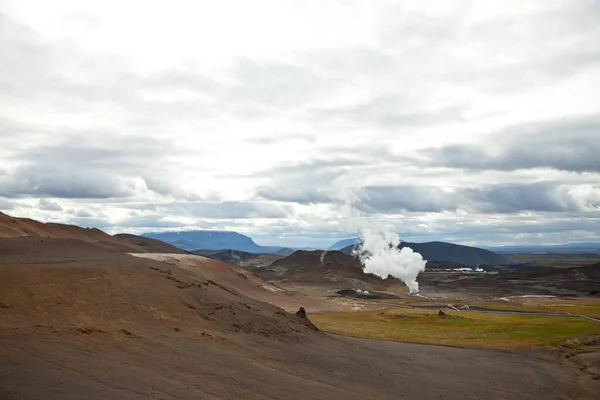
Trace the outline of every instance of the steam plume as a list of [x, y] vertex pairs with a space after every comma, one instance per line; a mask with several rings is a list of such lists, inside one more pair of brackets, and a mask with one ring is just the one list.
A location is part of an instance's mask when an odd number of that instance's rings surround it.
[[390, 275], [402, 280], [407, 286], [411, 294], [417, 294], [419, 286], [416, 280], [418, 274], [425, 269], [426, 262], [420, 254], [415, 252], [409, 248], [398, 249], [400, 239], [396, 233], [384, 232], [373, 232], [369, 230], [363, 230], [360, 235], [363, 243], [358, 245], [354, 252], [359, 258], [364, 267], [364, 272], [374, 274], [384, 279]]
[[327, 250], [323, 251], [322, 252], [320, 258], [320, 264], [323, 264], [324, 263], [324, 259], [327, 253]]

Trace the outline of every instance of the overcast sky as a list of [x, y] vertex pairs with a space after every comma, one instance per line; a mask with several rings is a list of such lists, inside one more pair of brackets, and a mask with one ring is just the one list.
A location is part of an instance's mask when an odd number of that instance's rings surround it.
[[98, 227], [111, 233], [193, 229], [227, 229], [249, 234], [260, 244], [324, 246], [353, 235], [364, 224], [396, 230], [405, 241], [441, 240], [484, 245], [598, 241], [600, 237], [600, 2], [595, 0], [405, 1], [282, 1], [65, 1], [0, 1], [0, 210], [13, 215]]

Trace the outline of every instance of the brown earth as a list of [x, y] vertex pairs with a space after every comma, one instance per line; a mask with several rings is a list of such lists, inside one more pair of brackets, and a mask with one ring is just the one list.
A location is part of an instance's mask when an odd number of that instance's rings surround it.
[[275, 282], [268, 282], [259, 278], [255, 274], [240, 267], [236, 267], [217, 260], [195, 255], [191, 255], [148, 253], [133, 254], [137, 257], [160, 261], [171, 267], [179, 268], [200, 275], [206, 279], [216, 281], [221, 285], [251, 298], [278, 306], [290, 312], [296, 312], [301, 306], [308, 307], [312, 310], [327, 311], [341, 310], [346, 308], [336, 306], [330, 302], [300, 293], [286, 290]]
[[316, 286], [322, 286], [334, 288], [357, 287], [364, 289], [380, 289], [402, 285], [398, 279], [390, 278], [383, 280], [374, 274], [365, 274], [359, 260], [338, 251], [305, 251], [299, 250], [288, 256], [273, 262], [270, 266], [252, 269], [261, 278], [286, 284], [306, 284]]
[[183, 253], [183, 251], [169, 244], [153, 239], [145, 238], [133, 235], [122, 235], [112, 236], [96, 228], [83, 228], [78, 226], [53, 223], [42, 223], [38, 221], [26, 218], [13, 217], [0, 212], [0, 238], [38, 237], [42, 238], [65, 239], [76, 240], [88, 243], [92, 243], [98, 246], [120, 252], [166, 252]]
[[[501, 399], [551, 399], [592, 398], [598, 388], [588, 375], [544, 352], [516, 353], [485, 350], [470, 350], [336, 337], [317, 331], [309, 320], [268, 303], [284, 303], [289, 294], [249, 273], [220, 262], [190, 255], [150, 254], [134, 257], [87, 241], [81, 242], [67, 238], [44, 238], [38, 237], [0, 239], [0, 399], [351, 399], [377, 398], [459, 399], [472, 398]], [[309, 314], [313, 311], [309, 303], [303, 305]]]
[[256, 253], [252, 253], [236, 250], [195, 250], [190, 253], [218, 260], [237, 266], [242, 267], [249, 270], [253, 270], [271, 265], [274, 262], [284, 257], [281, 255]]
[[583, 296], [600, 296], [600, 264], [570, 268], [534, 267], [504, 268], [498, 270], [498, 274], [494, 275], [480, 274], [466, 274], [446, 272], [425, 272], [419, 275], [418, 279], [422, 293], [428, 293], [432, 295], [439, 293], [459, 293], [492, 297], [522, 295]]
[[115, 234], [114, 237], [124, 242], [127, 242], [134, 245], [137, 252], [160, 253], [173, 253], [186, 254], [187, 252], [177, 247], [159, 240], [135, 235], [129, 234]]

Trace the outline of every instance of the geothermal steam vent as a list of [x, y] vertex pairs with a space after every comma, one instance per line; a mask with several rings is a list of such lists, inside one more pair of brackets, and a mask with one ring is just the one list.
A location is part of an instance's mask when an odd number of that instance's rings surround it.
[[385, 279], [390, 275], [403, 281], [409, 289], [411, 295], [418, 293], [418, 284], [416, 280], [419, 273], [425, 269], [426, 262], [420, 254], [407, 247], [398, 249], [400, 242], [399, 236], [394, 233], [376, 233], [369, 231], [363, 231], [361, 234], [362, 242], [354, 252], [359, 258], [364, 267], [364, 272], [373, 274]]

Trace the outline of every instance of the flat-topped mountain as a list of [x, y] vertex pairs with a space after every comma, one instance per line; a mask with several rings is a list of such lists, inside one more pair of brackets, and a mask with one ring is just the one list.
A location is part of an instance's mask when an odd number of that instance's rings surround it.
[[193, 231], [161, 232], [151, 232], [142, 234], [142, 236], [160, 240], [166, 242], [184, 250], [190, 251], [197, 250], [235, 250], [253, 253], [259, 253], [280, 254], [284, 255], [291, 254], [292, 250], [277, 246], [262, 246], [255, 243], [250, 237], [236, 232], [228, 231], [198, 230]]

